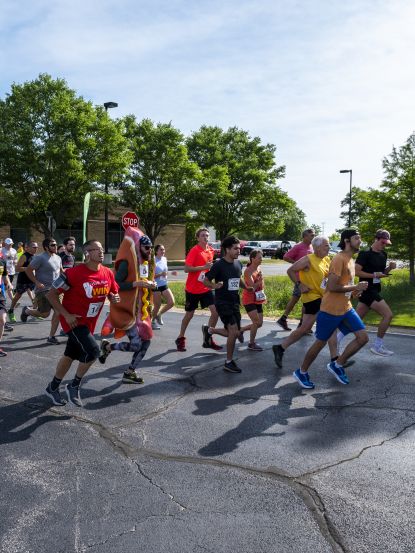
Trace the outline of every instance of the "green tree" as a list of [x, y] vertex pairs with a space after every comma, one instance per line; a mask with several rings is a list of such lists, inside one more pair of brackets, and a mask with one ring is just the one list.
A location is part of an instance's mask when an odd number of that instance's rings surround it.
[[322, 227], [320, 225], [316, 224], [312, 224], [311, 223], [310, 228], [314, 230], [315, 235], [317, 236], [322, 234]]
[[151, 239], [155, 240], [165, 227], [173, 223], [185, 222], [188, 214], [192, 207], [200, 176], [200, 171], [196, 164], [189, 160], [187, 150], [182, 133], [170, 124], [154, 124], [150, 119], [145, 119], [138, 123], [133, 115], [129, 115], [124, 119], [126, 134], [133, 157], [128, 179], [120, 188], [123, 203], [137, 212], [141, 224]]
[[284, 230], [284, 211], [292, 206], [292, 200], [277, 185], [277, 180], [284, 177], [285, 167], [275, 165], [275, 146], [270, 144], [262, 145], [259, 138], [251, 138], [247, 132], [234, 127], [224, 131], [218, 127], [203, 126], [186, 140], [190, 159], [199, 165], [203, 176], [197, 199], [197, 213], [200, 219], [216, 229], [218, 238], [222, 239], [228, 234], [243, 232], [247, 233], [260, 232], [264, 234], [271, 233], [276, 236]]
[[99, 190], [104, 182], [110, 183], [121, 180], [130, 161], [128, 146], [123, 134], [123, 124], [110, 120], [103, 108], [95, 107], [71, 90], [63, 79], [54, 80], [48, 74], [41, 74], [37, 79], [20, 85], [14, 84], [4, 100], [0, 100], [0, 190], [2, 197], [2, 220], [27, 227], [32, 225], [45, 234], [49, 234], [45, 212], [51, 212], [59, 225], [66, 225], [82, 215], [82, 202], [84, 194], [89, 191]]
[[292, 200], [292, 204], [291, 207], [287, 207], [284, 214], [284, 231], [279, 235], [279, 239], [284, 240], [293, 241], [297, 242], [301, 240], [303, 230], [307, 229], [307, 225], [304, 212], [298, 208], [297, 204]]
[[[358, 187], [352, 187], [352, 191], [351, 214], [350, 219], [352, 228], [355, 227], [359, 228], [362, 217], [366, 214], [370, 193], [370, 191], [362, 189]], [[340, 217], [344, 222], [344, 228], [348, 228], [349, 216], [349, 207], [350, 191], [341, 202], [341, 208], [345, 208], [340, 212]], [[342, 228], [337, 231], [341, 233]]]

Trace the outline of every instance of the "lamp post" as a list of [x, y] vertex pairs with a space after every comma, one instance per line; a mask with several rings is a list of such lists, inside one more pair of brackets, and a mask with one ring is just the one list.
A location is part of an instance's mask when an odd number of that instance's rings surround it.
[[[112, 263], [112, 257], [108, 256], [109, 237], [108, 222], [108, 201], [107, 197], [108, 193], [108, 181], [106, 177], [105, 182], [105, 191], [106, 199], [105, 197], [104, 218], [104, 235], [105, 263]], [[110, 101], [103, 104], [106, 112], [107, 114], [109, 109], [118, 107], [118, 103]], [[110, 259], [107, 258], [111, 257]]]
[[340, 173], [349, 173], [350, 175], [350, 181], [349, 200], [349, 207], [348, 224], [348, 228], [351, 228], [351, 213], [352, 193], [352, 169], [347, 169], [349, 170], [340, 170]]

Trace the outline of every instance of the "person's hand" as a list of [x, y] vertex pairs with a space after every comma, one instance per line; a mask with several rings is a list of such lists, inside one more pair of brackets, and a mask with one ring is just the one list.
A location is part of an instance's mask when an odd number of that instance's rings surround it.
[[121, 299], [118, 293], [110, 293], [108, 296], [110, 302], [113, 303], [119, 303]]
[[36, 281], [35, 284], [37, 289], [41, 289], [45, 288], [45, 285], [42, 283], [38, 281]]
[[[252, 290], [256, 291], [262, 288], [262, 282], [258, 281], [257, 282], [253, 284], [255, 285], [252, 288], [251, 286]], [[249, 289], [248, 287], [247, 289]]]
[[366, 281], [362, 281], [358, 283], [356, 289], [357, 291], [361, 292], [367, 289], [368, 287], [368, 282]]
[[212, 262], [208, 262], [204, 265], [204, 269], [210, 270], [213, 264]]
[[305, 285], [306, 284], [300, 283], [299, 288], [300, 292], [303, 294], [304, 294], [310, 291], [310, 288]]
[[394, 261], [391, 261], [389, 264], [389, 265], [388, 269], [391, 270], [396, 269], [397, 265], [398, 264]]
[[173, 276], [177, 276], [178, 272], [177, 274], [177, 271], [171, 271], [171, 273]]
[[68, 313], [67, 315], [64, 315], [64, 317], [69, 327], [72, 329], [76, 327], [78, 323], [77, 319], [82, 317], [81, 316], [81, 315], [72, 314]]
[[221, 281], [216, 283], [215, 282], [215, 287], [213, 288], [217, 289], [222, 288], [224, 283]]

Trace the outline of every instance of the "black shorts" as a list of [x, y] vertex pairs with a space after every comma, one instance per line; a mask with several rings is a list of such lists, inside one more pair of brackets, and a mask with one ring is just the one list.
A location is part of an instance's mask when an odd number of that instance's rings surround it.
[[22, 294], [26, 292], [28, 290], [34, 290], [35, 284], [31, 282], [29, 283], [20, 283], [19, 280], [17, 280], [16, 285], [16, 292], [20, 294]]
[[228, 325], [237, 325], [238, 329], [240, 329], [241, 316], [240, 312], [240, 308], [239, 304], [231, 304], [225, 303], [227, 304], [216, 304], [216, 308], [219, 316], [226, 329]]
[[191, 312], [197, 309], [199, 304], [202, 309], [209, 307], [214, 304], [214, 295], [212, 291], [210, 291], [200, 294], [192, 294], [186, 290], [185, 293], [186, 298], [185, 307], [185, 312]]
[[321, 302], [321, 298], [317, 298], [317, 299], [307, 302], [303, 303], [304, 309], [304, 313], [307, 314], [313, 315], [317, 314], [320, 310]]
[[78, 360], [83, 363], [88, 363], [97, 359], [100, 354], [100, 349], [94, 337], [87, 326], [82, 325], [76, 327], [67, 333], [68, 339], [64, 355], [74, 360]]
[[258, 304], [252, 303], [254, 304], [248, 304], [244, 305], [244, 307], [247, 313], [248, 313], [255, 310], [259, 313], [263, 314], [263, 304]]
[[160, 286], [158, 286], [156, 290], [153, 291], [155, 292], [163, 292], [168, 289], [168, 284]]
[[358, 301], [370, 307], [373, 302], [375, 301], [379, 302], [383, 300], [382, 296], [379, 293], [376, 289], [368, 289], [362, 292], [362, 294], [358, 297]]

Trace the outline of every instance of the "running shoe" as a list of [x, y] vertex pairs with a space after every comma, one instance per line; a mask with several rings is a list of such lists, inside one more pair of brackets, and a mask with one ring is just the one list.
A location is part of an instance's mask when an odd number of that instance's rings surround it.
[[1, 347], [0, 350], [0, 357], [4, 357], [8, 355], [7, 352], [5, 352]]
[[178, 337], [175, 341], [175, 343], [177, 347], [177, 351], [184, 352], [186, 351], [186, 338], [184, 337]]
[[99, 363], [104, 364], [108, 356], [110, 355], [111, 351], [110, 347], [110, 343], [108, 340], [104, 339], [101, 342], [100, 346], [100, 350]]
[[211, 343], [212, 337], [209, 333], [208, 330], [209, 326], [204, 324], [203, 323], [202, 328], [203, 342], [202, 347], [206, 348], [210, 348], [211, 347]]
[[9, 311], [8, 314], [9, 322], [15, 323], [16, 322], [16, 318], [14, 312]]
[[263, 351], [263, 348], [260, 346], [255, 342], [248, 344], [248, 348], [249, 350], [259, 352]]
[[151, 325], [153, 330], [160, 330], [161, 328], [161, 327], [157, 321], [157, 319], [155, 319], [153, 320]]
[[287, 322], [287, 317], [283, 315], [283, 316], [279, 318], [276, 322], [279, 326], [280, 326], [286, 331], [291, 331], [291, 329], [288, 325]]
[[59, 345], [60, 343], [56, 338], [55, 336], [52, 336], [47, 338], [47, 343], [54, 345]]
[[218, 351], [223, 349], [223, 346], [218, 344], [214, 341], [213, 337], [211, 336], [210, 344], [209, 347], [214, 350]]
[[4, 326], [4, 331], [11, 332], [14, 330], [14, 327], [8, 323], [5, 323]]
[[50, 398], [54, 405], [60, 406], [64, 406], [66, 404], [66, 400], [62, 398], [58, 387], [56, 390], [52, 390], [50, 384], [49, 384], [45, 390], [45, 394]]
[[131, 372], [124, 372], [123, 374], [122, 381], [123, 383], [138, 384], [143, 384], [144, 382], [143, 378], [139, 377], [136, 373], [135, 371]]
[[225, 362], [224, 367], [224, 371], [225, 371], [233, 373], [241, 373], [242, 371], [234, 361], [233, 360], [229, 362]]
[[383, 345], [377, 348], [375, 347], [370, 348], [370, 350], [373, 354], [385, 357], [393, 355], [394, 353], [393, 351], [386, 349]]
[[156, 317], [157, 321], [159, 325], [164, 325], [164, 320], [163, 322], [162, 315], [161, 317], [160, 315]]
[[298, 382], [302, 388], [309, 389], [314, 389], [315, 387], [314, 383], [310, 380], [308, 372], [304, 373], [299, 369], [298, 369], [292, 373], [294, 377]]
[[349, 384], [349, 380], [343, 368], [344, 367], [340, 367], [336, 366], [336, 362], [333, 361], [327, 364], [327, 370], [332, 374], [333, 374], [338, 381], [343, 384]]
[[79, 386], [75, 387], [74, 388], [71, 384], [67, 384], [66, 387], [66, 394], [69, 402], [73, 405], [79, 407], [83, 407], [80, 395], [80, 390]]
[[279, 345], [274, 345], [272, 346], [272, 350], [274, 354], [274, 359], [275, 363], [278, 368], [282, 368], [282, 363], [283, 359], [284, 351], [281, 345], [277, 344]]
[[27, 311], [27, 307], [25, 306], [24, 306], [21, 313], [20, 318], [23, 323], [26, 323], [29, 315], [28, 315]]

